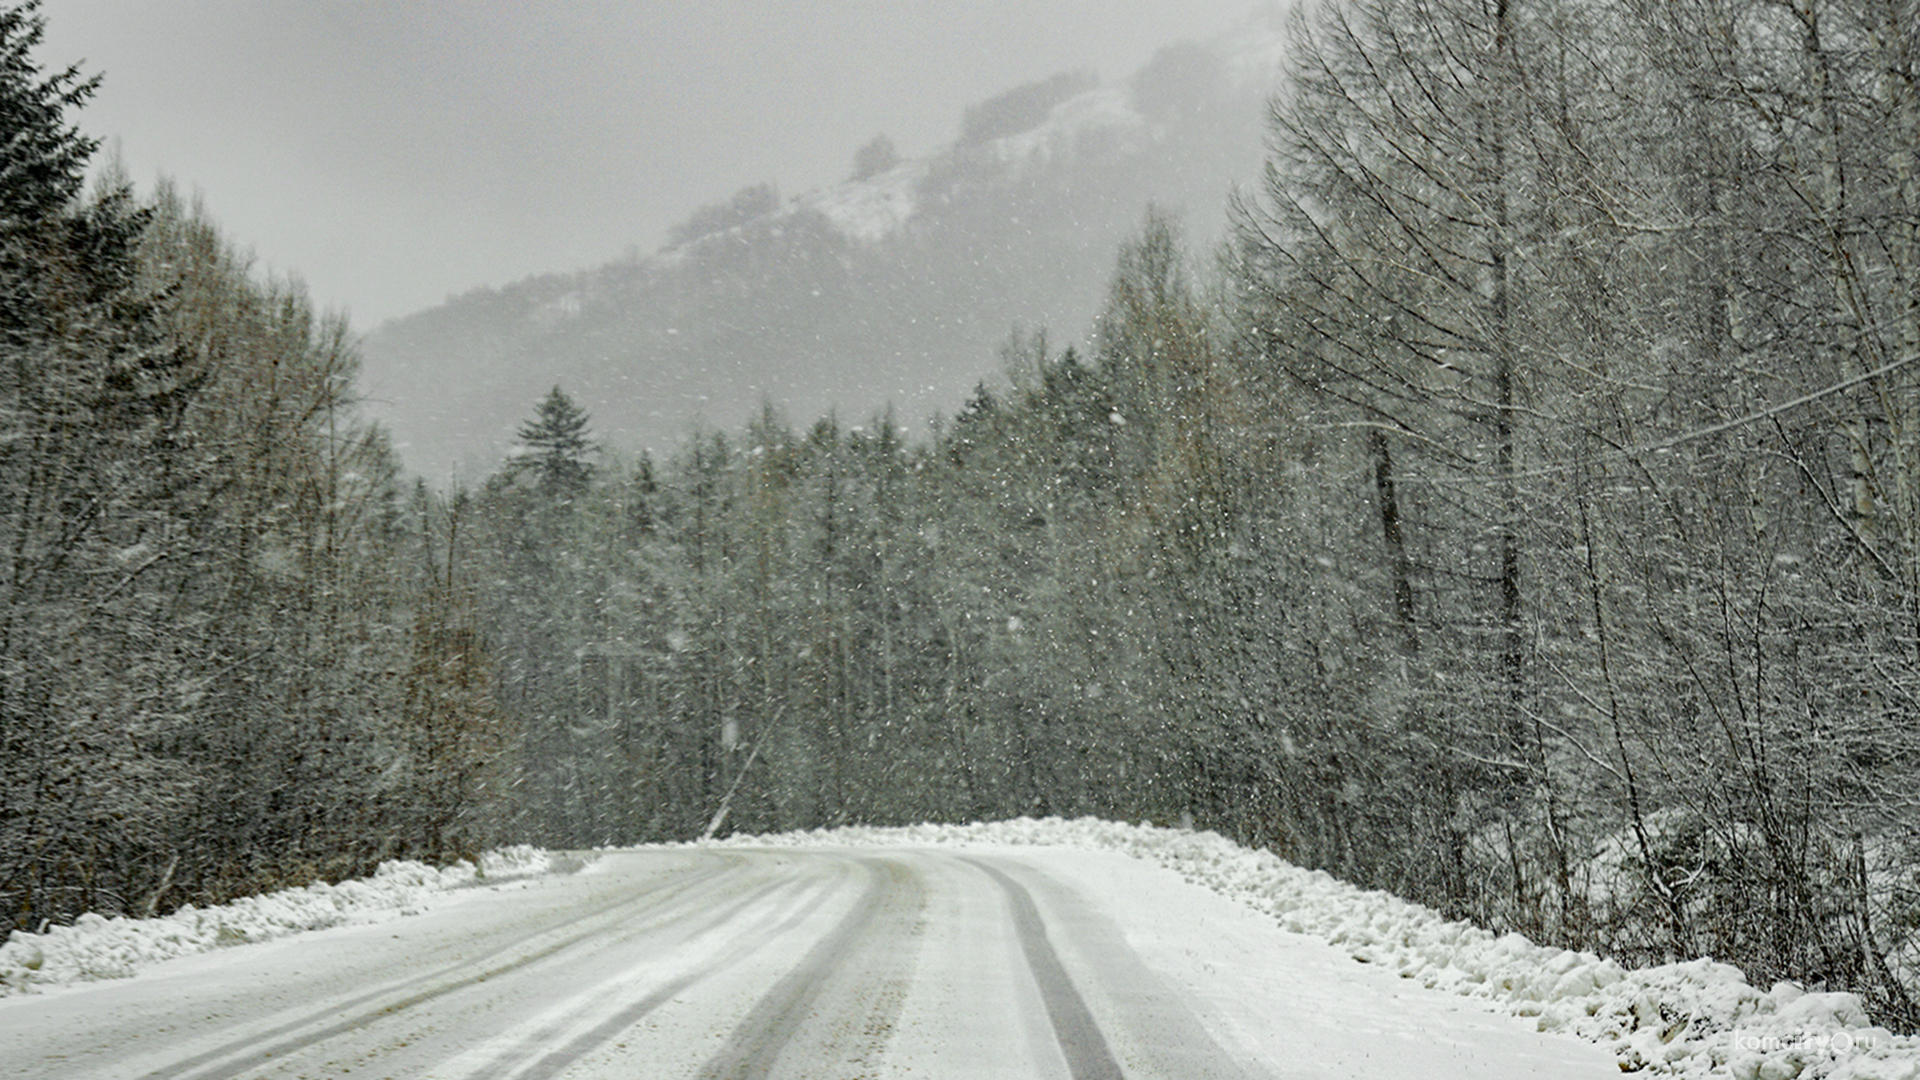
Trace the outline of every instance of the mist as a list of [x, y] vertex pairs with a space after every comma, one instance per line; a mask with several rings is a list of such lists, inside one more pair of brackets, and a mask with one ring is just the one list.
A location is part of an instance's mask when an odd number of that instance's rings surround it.
[[929, 153], [954, 137], [963, 105], [1054, 71], [1088, 69], [1121, 78], [1173, 40], [1211, 37], [1246, 17], [1252, 0], [1165, 4], [1147, 0], [946, 0], [909, 4], [872, 0], [811, 4], [751, 2], [636, 4], [607, 0], [402, 4], [347, 0], [208, 0], [183, 19], [177, 6], [145, 0], [55, 0], [47, 6], [49, 55], [80, 57], [106, 80], [87, 112], [88, 131], [113, 143], [132, 177], [145, 184], [162, 173], [199, 192], [268, 269], [300, 275], [322, 307], [345, 309], [363, 330], [477, 286], [602, 263], [632, 246], [650, 252], [690, 209], [746, 184], [769, 181], [794, 194], [843, 180], [852, 151], [882, 132], [907, 154]]

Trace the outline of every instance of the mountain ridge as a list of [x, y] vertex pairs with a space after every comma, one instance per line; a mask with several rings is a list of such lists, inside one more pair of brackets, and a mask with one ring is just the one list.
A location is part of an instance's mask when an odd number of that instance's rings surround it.
[[1268, 15], [1213, 43], [1169, 45], [1123, 84], [1091, 85], [1074, 75], [1019, 87], [968, 109], [960, 139], [933, 155], [888, 163], [864, 177], [778, 202], [769, 186], [740, 192], [733, 203], [705, 208], [720, 226], [649, 255], [467, 291], [423, 312], [390, 321], [365, 339], [367, 415], [389, 428], [408, 468], [434, 481], [478, 482], [504, 461], [515, 428], [541, 394], [557, 383], [592, 414], [602, 444], [621, 454], [669, 452], [702, 426], [734, 428], [770, 403], [802, 422], [830, 413], [863, 418], [889, 408], [909, 427], [958, 408], [974, 384], [997, 377], [999, 347], [1016, 327], [1049, 326], [1076, 337], [1092, 322], [1119, 242], [1136, 229], [1150, 203], [1186, 216], [1201, 241], [1219, 233], [1227, 192], [1258, 169], [1262, 109], [1282, 47], [1277, 21]]

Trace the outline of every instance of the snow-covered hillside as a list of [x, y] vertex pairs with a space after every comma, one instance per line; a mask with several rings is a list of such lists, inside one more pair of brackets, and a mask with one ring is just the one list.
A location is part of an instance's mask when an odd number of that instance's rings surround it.
[[1222, 234], [1229, 191], [1255, 181], [1263, 153], [1262, 106], [1277, 77], [1279, 29], [1264, 20], [1215, 43], [1174, 47], [1129, 79], [1071, 90], [1040, 111], [1016, 89], [1005, 95], [1030, 107], [933, 153], [783, 200], [762, 184], [700, 211], [669, 247], [598, 267], [479, 289], [380, 328], [365, 340], [364, 378], [368, 413], [391, 429], [406, 465], [435, 480], [456, 472], [471, 482], [497, 467], [517, 423], [539, 395], [558, 382], [596, 418], [596, 434], [613, 451], [665, 453], [685, 440], [695, 422], [733, 428], [770, 402], [802, 426], [831, 411], [854, 423], [890, 406], [909, 428], [958, 409], [976, 382], [998, 378], [1001, 348], [1013, 326], [1049, 327], [1062, 342], [1086, 333], [1103, 298], [1118, 244], [1139, 230], [1150, 203], [1181, 216], [1200, 249]]

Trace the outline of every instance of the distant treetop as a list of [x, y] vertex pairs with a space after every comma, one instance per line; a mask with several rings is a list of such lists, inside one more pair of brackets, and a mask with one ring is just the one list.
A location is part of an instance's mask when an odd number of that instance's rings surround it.
[[706, 205], [697, 210], [686, 220], [669, 229], [669, 245], [678, 246], [730, 229], [777, 210], [780, 204], [777, 188], [769, 181], [741, 188], [730, 199]]
[[964, 113], [959, 145], [968, 146], [1023, 133], [1044, 123], [1053, 108], [1069, 98], [1097, 87], [1098, 79], [1094, 73], [1083, 71], [1057, 74], [1046, 79], [1024, 85], [967, 108]]
[[519, 441], [507, 464], [508, 476], [532, 475], [541, 490], [569, 496], [584, 490], [593, 477], [594, 467], [590, 459], [598, 449], [589, 436], [590, 416], [556, 385], [537, 406], [535, 417], [522, 425], [518, 432]]
[[865, 180], [893, 169], [901, 160], [891, 139], [886, 134], [878, 134], [855, 154], [852, 180], [856, 182]]

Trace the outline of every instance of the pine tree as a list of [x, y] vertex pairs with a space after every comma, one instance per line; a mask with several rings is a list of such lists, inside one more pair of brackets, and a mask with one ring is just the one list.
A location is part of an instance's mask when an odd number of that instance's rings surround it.
[[191, 780], [171, 749], [181, 729], [172, 690], [187, 683], [191, 649], [173, 612], [178, 585], [192, 567], [181, 547], [201, 485], [184, 416], [202, 384], [189, 359], [164, 331], [162, 298], [143, 277], [140, 252], [153, 216], [113, 179], [82, 199], [85, 167], [96, 145], [67, 121], [98, 85], [70, 68], [46, 77], [31, 56], [45, 30], [36, 2], [0, 9], [0, 418], [0, 741], [0, 905], [19, 923], [144, 898], [170, 875], [157, 864]]
[[0, 130], [6, 137], [0, 141], [0, 227], [10, 233], [23, 226], [46, 221], [61, 212], [82, 189], [85, 169], [98, 141], [84, 136], [65, 119], [67, 110], [80, 108], [99, 86], [99, 77], [82, 78], [76, 65], [45, 79], [31, 54], [44, 38], [45, 17], [38, 14], [39, 0], [0, 9]]
[[523, 425], [518, 432], [519, 443], [506, 469], [511, 477], [530, 474], [541, 491], [564, 501], [585, 491], [596, 470], [590, 459], [598, 448], [589, 436], [590, 416], [556, 385], [537, 406], [535, 417]]

